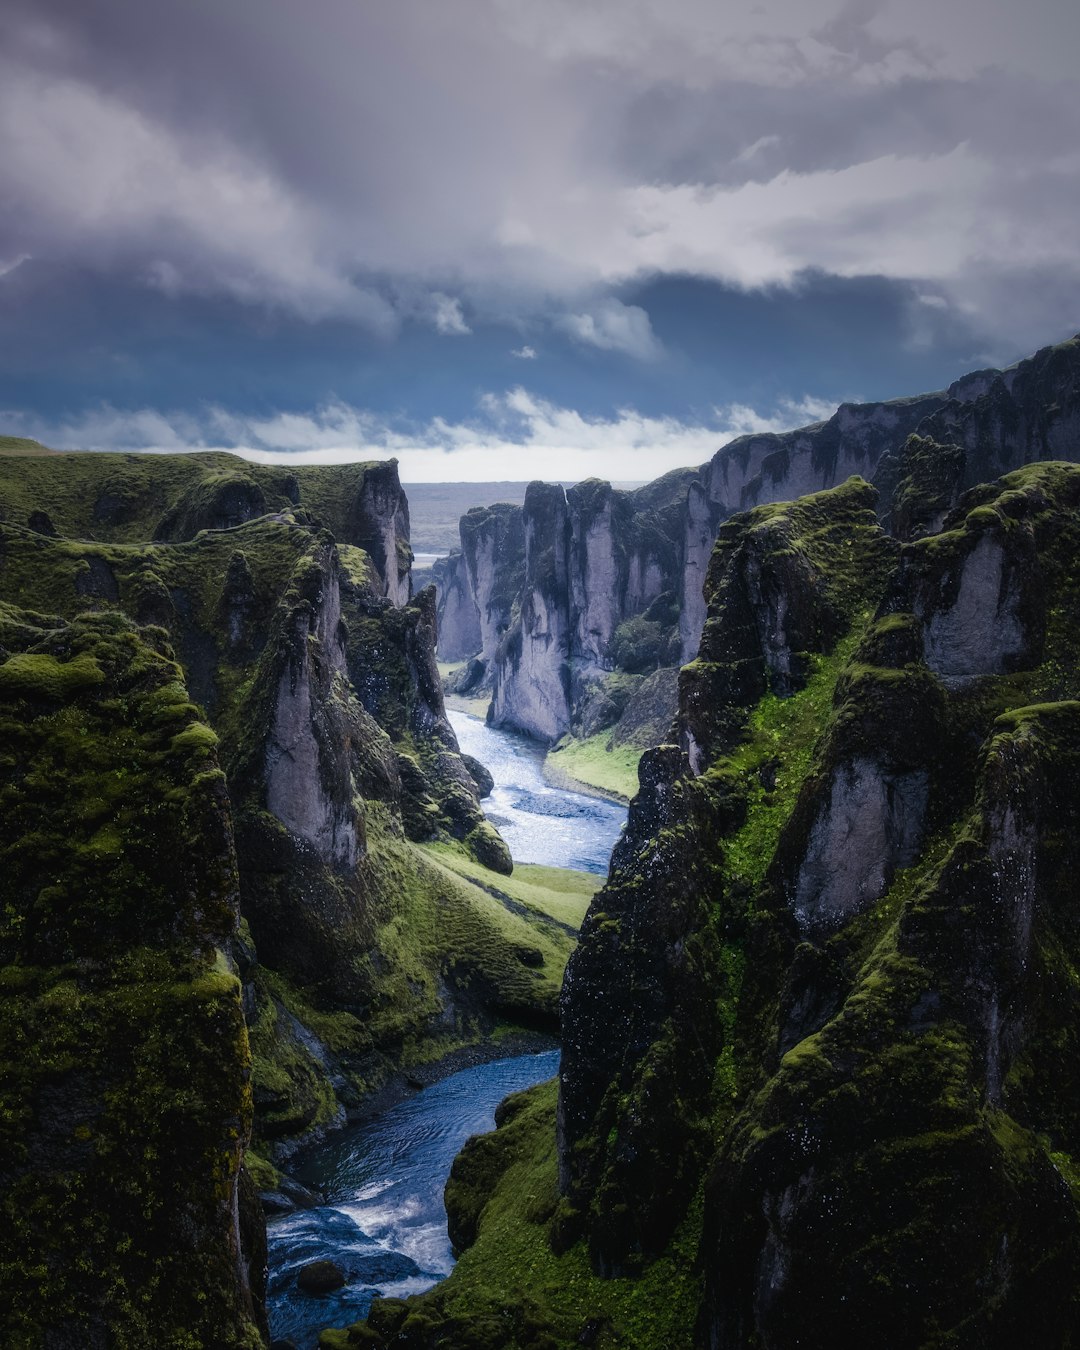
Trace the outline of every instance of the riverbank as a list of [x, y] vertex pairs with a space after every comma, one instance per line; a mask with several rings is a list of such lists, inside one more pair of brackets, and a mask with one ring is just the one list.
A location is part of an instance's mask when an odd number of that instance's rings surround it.
[[545, 747], [521, 735], [496, 729], [461, 711], [451, 710], [448, 715], [462, 751], [486, 766], [495, 781], [493, 790], [481, 803], [487, 817], [506, 841], [515, 863], [528, 863], [606, 875], [613, 847], [626, 820], [626, 808], [611, 792], [582, 784], [583, 790], [557, 787], [544, 779]]
[[462, 662], [437, 662], [437, 666], [442, 683], [445, 707], [449, 711], [458, 711], [486, 723], [487, 714], [491, 700], [486, 695], [481, 697], [471, 697], [453, 692], [449, 686], [450, 678], [462, 668]]
[[[464, 1070], [507, 1059], [559, 1050], [561, 1044], [555, 1035], [542, 1031], [534, 1031], [507, 1024], [496, 1028], [489, 1038], [454, 1048], [436, 1059], [399, 1071], [379, 1089], [367, 1097], [360, 1107], [349, 1113], [344, 1128], [373, 1119], [428, 1088]], [[300, 1150], [298, 1158], [323, 1141], [318, 1140]]]

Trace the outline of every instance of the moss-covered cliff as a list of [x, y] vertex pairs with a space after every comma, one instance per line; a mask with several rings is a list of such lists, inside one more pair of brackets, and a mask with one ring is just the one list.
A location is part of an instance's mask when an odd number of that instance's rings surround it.
[[[481, 941], [439, 944], [438, 927], [452, 935], [455, 925], [438, 917], [445, 905], [473, 914], [476, 892], [435, 875], [413, 844], [440, 839], [454, 841], [497, 874], [510, 870], [510, 855], [480, 810], [475, 782], [462, 762], [445, 714], [434, 654], [433, 597], [429, 591], [403, 607], [393, 603], [369, 554], [312, 528], [305, 515], [283, 511], [177, 543], [108, 544], [49, 537], [25, 527], [0, 525], [0, 594], [62, 616], [120, 607], [136, 619], [168, 627], [192, 690], [218, 730], [235, 813], [243, 914], [260, 961], [288, 983], [293, 1011], [311, 1004], [348, 1020], [333, 1036], [345, 1064], [331, 1050], [324, 1065], [299, 1046], [282, 1053], [297, 1078], [321, 1085], [277, 1109], [283, 1129], [329, 1118], [385, 1079], [401, 1058], [484, 1035], [507, 1010], [556, 1025], [552, 994], [520, 990], [520, 964], [498, 938], [507, 914], [495, 905]], [[427, 927], [407, 972], [388, 958], [408, 896], [421, 905]], [[268, 1016], [273, 1002], [254, 963], [250, 981], [259, 1009], [259, 1046], [269, 1022], [285, 1028], [288, 1018]], [[8, 497], [25, 491], [22, 460], [7, 462]], [[97, 469], [95, 456], [63, 456], [69, 476]], [[552, 924], [560, 966], [571, 939]], [[532, 922], [512, 916], [527, 947]]]
[[455, 1233], [468, 1250], [451, 1279], [421, 1299], [376, 1310], [353, 1342], [421, 1347], [704, 1346], [745, 1350], [831, 1344], [969, 1348], [1074, 1344], [1080, 1328], [1075, 1053], [1080, 1020], [1075, 892], [1080, 694], [1080, 468], [1040, 463], [968, 492], [937, 533], [900, 547], [877, 526], [873, 489], [861, 483], [735, 517], [722, 528], [707, 578], [709, 613], [699, 659], [682, 672], [677, 743], [646, 753], [629, 826], [569, 966], [563, 997], [565, 1043], [557, 1112], [548, 1088], [505, 1110], [500, 1130], [465, 1149], [447, 1193]]
[[[225, 530], [269, 514], [290, 515], [314, 527], [327, 527], [340, 542], [363, 548], [373, 561], [383, 592], [397, 604], [408, 598], [410, 562], [408, 505], [393, 461], [313, 468], [275, 468], [253, 464], [226, 453], [171, 455], [47, 453], [27, 458], [21, 448], [22, 464], [5, 466], [0, 476], [0, 521], [74, 539], [116, 543], [190, 540], [202, 530]], [[13, 451], [0, 445], [0, 451], [6, 459]]]
[[0, 610], [0, 1046], [0, 1141], [3, 1205], [0, 1263], [0, 1338], [6, 1346], [261, 1346], [262, 1214], [241, 1165], [251, 1126], [250, 1056], [234, 952], [239, 887], [228, 797], [213, 732], [200, 719], [161, 629], [140, 630], [118, 613], [91, 615], [67, 622], [2, 606]]

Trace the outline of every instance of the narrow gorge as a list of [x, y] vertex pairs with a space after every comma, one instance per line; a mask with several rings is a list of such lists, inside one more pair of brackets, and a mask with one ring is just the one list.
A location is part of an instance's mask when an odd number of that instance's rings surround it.
[[[1080, 1088], [1072, 1083], [1080, 1021], [1076, 875], [1080, 861], [1080, 338], [1001, 371], [980, 371], [922, 398], [841, 407], [827, 423], [730, 442], [708, 462], [638, 487], [530, 483], [523, 503], [473, 507], [432, 586], [413, 594], [409, 507], [394, 461], [287, 469], [216, 455], [56, 454], [30, 442], [0, 441], [0, 977], [3, 981], [3, 1340], [15, 1348], [267, 1347], [271, 1341], [411, 1350], [791, 1350], [835, 1344], [963, 1350], [1080, 1344]], [[297, 1279], [329, 1256], [341, 1271], [319, 1291]]]

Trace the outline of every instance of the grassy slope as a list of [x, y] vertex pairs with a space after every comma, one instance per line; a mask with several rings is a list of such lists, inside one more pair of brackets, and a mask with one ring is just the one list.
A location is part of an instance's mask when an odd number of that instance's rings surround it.
[[564, 738], [549, 752], [544, 765], [545, 776], [556, 785], [571, 788], [579, 786], [587, 790], [594, 790], [626, 802], [636, 794], [638, 786], [637, 770], [642, 751], [631, 746], [612, 747], [610, 728], [586, 739]]
[[603, 880], [594, 874], [575, 870], [516, 863], [512, 876], [507, 877], [484, 868], [473, 859], [446, 845], [425, 845], [422, 850], [430, 856], [445, 870], [449, 870], [490, 895], [507, 898], [563, 925], [575, 929], [579, 928], [592, 897]]
[[49, 456], [61, 453], [43, 445], [35, 440], [27, 438], [0, 435], [0, 455], [19, 457], [28, 457]]
[[[225, 454], [147, 455], [111, 453], [28, 456], [16, 472], [5, 472], [0, 488], [0, 515], [21, 525], [35, 509], [46, 509], [59, 534], [74, 538], [110, 538], [131, 542], [150, 539], [165, 509], [205, 476], [221, 474], [247, 474], [251, 466], [235, 456]], [[104, 527], [93, 519], [93, 507], [102, 494], [108, 491], [130, 503], [127, 519], [120, 526]]]

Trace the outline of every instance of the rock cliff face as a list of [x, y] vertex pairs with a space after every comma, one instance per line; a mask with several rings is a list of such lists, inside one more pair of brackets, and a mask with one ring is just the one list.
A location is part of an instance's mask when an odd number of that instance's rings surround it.
[[438, 627], [439, 655], [445, 661], [455, 661], [477, 656], [480, 666], [469, 671], [465, 683], [469, 690], [492, 687], [496, 650], [511, 624], [513, 606], [523, 583], [525, 562], [525, 537], [522, 508], [508, 503], [498, 503], [490, 507], [472, 508], [459, 522], [461, 553], [451, 555], [442, 565], [444, 572], [436, 581], [439, 596]]
[[[721, 528], [706, 580], [707, 613], [699, 657], [681, 672], [676, 742], [645, 753], [628, 826], [569, 965], [563, 993], [564, 1045], [557, 1112], [544, 1088], [512, 1103], [496, 1133], [465, 1151], [448, 1194], [467, 1257], [439, 1290], [374, 1319], [373, 1343], [433, 1347], [450, 1327], [475, 1326], [477, 1347], [593, 1344], [785, 1350], [831, 1343], [896, 1347], [1071, 1345], [1080, 1329], [1077, 1042], [1080, 1038], [1076, 892], [1080, 806], [1080, 467], [1041, 462], [964, 493], [936, 533], [899, 545], [879, 527], [874, 491], [865, 481], [731, 517]], [[507, 1305], [526, 1310], [509, 1331], [496, 1312]], [[501, 1253], [519, 1243], [516, 1269]]]
[[[1064, 869], [1074, 866], [1071, 820], [1079, 801], [1069, 786], [1080, 727], [1067, 615], [1075, 613], [1079, 470], [1053, 465], [1020, 472], [966, 498], [941, 535], [907, 546], [893, 568], [894, 548], [873, 527], [867, 490], [851, 488], [733, 519], [721, 532], [707, 586], [711, 603], [700, 658], [683, 673], [679, 722], [684, 746], [647, 755], [630, 827], [567, 975], [560, 1126], [563, 1185], [588, 1234], [597, 1270], [613, 1274], [661, 1252], [713, 1154], [704, 1208], [702, 1338], [708, 1346], [787, 1345], [880, 1337], [889, 1345], [943, 1344], [963, 1326], [963, 1344], [1011, 1345], [1035, 1305], [1045, 1343], [1060, 1343], [1074, 1324], [1076, 1285], [1063, 1277], [1080, 1237], [1080, 1219], [1067, 1179], [1074, 1084], [1051, 1085], [1046, 1040], [1080, 1032], [1078, 995], [1059, 962], [1074, 943]], [[799, 704], [808, 719], [819, 679], [832, 697], [823, 735], [798, 769]], [[764, 727], [781, 714], [790, 724], [770, 761]], [[663, 886], [666, 874], [681, 880], [690, 902]]]
[[[516, 596], [505, 584], [493, 611], [498, 621], [485, 629], [482, 663], [494, 682], [490, 717], [494, 725], [512, 727], [550, 743], [578, 724], [587, 700], [615, 665], [612, 650], [622, 640], [629, 650], [635, 635], [626, 626], [660, 606], [668, 623], [656, 622], [660, 649], [671, 635], [674, 619], [665, 612], [678, 576], [678, 553], [672, 542], [672, 522], [687, 475], [680, 472], [630, 494], [590, 479], [566, 491], [555, 485], [531, 483], [523, 507], [523, 580]], [[506, 531], [508, 558], [517, 537]], [[491, 655], [490, 641], [505, 626], [504, 632]]]
[[[744, 436], [727, 445], [699, 470], [680, 471], [630, 495], [593, 482], [568, 491], [566, 522], [555, 521], [548, 493], [533, 490], [524, 507], [525, 537], [532, 537], [532, 561], [522, 544], [520, 592], [502, 598], [498, 612], [507, 636], [493, 663], [490, 641], [477, 642], [475, 589], [464, 532], [462, 562], [451, 559], [440, 579], [440, 640], [447, 660], [464, 660], [484, 650], [481, 661], [460, 678], [478, 692], [494, 685], [493, 720], [547, 740], [579, 727], [593, 689], [605, 672], [631, 670], [625, 652], [648, 653], [640, 672], [684, 664], [696, 657], [706, 615], [704, 582], [720, 524], [735, 512], [831, 488], [858, 473], [879, 487], [878, 513], [896, 536], [905, 540], [936, 531], [964, 491], [1014, 468], [1042, 459], [1072, 460], [1080, 454], [1080, 338], [1047, 349], [1007, 370], [974, 372], [939, 393], [884, 402], [843, 405], [825, 422], [788, 432]], [[552, 546], [559, 551], [559, 568], [548, 566]], [[646, 623], [653, 625], [645, 648], [641, 640]]]
[[0, 850], [3, 1085], [0, 1121], [5, 1219], [0, 1240], [0, 1324], [5, 1345], [138, 1346], [156, 1344], [263, 1346], [260, 1307], [265, 1273], [258, 1202], [242, 1164], [251, 1126], [250, 1056], [236, 964], [238, 877], [227, 794], [212, 731], [198, 719], [162, 630], [140, 630], [117, 612], [64, 621], [25, 613], [0, 605], [0, 711], [4, 749], [0, 769]]

